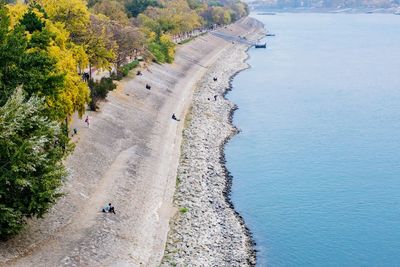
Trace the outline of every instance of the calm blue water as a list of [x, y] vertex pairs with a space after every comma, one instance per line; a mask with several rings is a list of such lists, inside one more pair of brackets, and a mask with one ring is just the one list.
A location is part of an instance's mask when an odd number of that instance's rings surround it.
[[227, 96], [240, 107], [235, 114], [234, 123], [243, 131], [226, 146], [226, 155], [228, 167], [234, 177], [232, 192], [233, 202], [253, 233], [258, 246], [258, 266], [400, 266], [400, 16], [379, 14], [279, 14], [275, 16], [257, 16], [277, 37], [267, 37], [268, 49], [251, 49], [249, 62], [252, 68], [241, 73], [235, 78], [232, 92]]

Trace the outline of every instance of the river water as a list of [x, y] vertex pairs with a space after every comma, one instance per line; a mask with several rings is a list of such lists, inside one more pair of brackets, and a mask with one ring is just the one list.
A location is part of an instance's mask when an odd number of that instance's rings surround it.
[[228, 143], [225, 150], [228, 168], [233, 176], [232, 199], [236, 208], [243, 216], [257, 243], [258, 266], [400, 266], [400, 16], [388, 14], [300, 14], [280, 13], [274, 16], [257, 16], [276, 37], [266, 37], [267, 49], [250, 49], [249, 69], [240, 73], [233, 81], [233, 91], [227, 96], [240, 107], [234, 114], [234, 124], [243, 131]]

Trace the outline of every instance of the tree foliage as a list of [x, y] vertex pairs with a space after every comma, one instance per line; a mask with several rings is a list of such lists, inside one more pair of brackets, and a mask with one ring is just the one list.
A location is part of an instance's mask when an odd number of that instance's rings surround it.
[[[12, 94], [17, 87], [23, 85], [28, 96], [35, 94], [45, 96], [48, 101], [56, 101], [64, 85], [64, 73], [56, 72], [56, 60], [48, 54], [48, 50], [52, 36], [50, 32], [42, 27], [40, 31], [36, 30], [31, 34], [27, 35], [25, 31], [26, 26], [22, 23], [27, 21], [23, 19], [21, 24], [16, 25], [14, 29], [10, 29], [10, 20], [3, 8], [0, 14], [1, 18], [0, 28], [0, 60], [2, 63], [0, 67], [0, 84], [2, 91], [0, 95], [0, 106], [4, 104]], [[36, 18], [33, 12], [30, 13], [31, 20]]]
[[132, 0], [126, 2], [126, 8], [129, 13], [130, 16], [135, 17], [142, 13], [149, 7], [155, 7], [159, 6], [159, 3], [155, 0]]
[[127, 12], [124, 5], [122, 3], [118, 2], [115, 0], [104, 0], [97, 3], [93, 6], [93, 10], [95, 14], [102, 14], [114, 21], [118, 22], [123, 25], [128, 25], [129, 23]]
[[108, 25], [109, 29], [112, 34], [112, 38], [115, 43], [115, 50], [114, 48], [115, 53], [114, 64], [117, 70], [124, 64], [127, 63], [127, 59], [131, 57], [138, 51], [143, 49], [142, 48], [145, 41], [145, 37], [142, 31], [137, 28], [130, 25], [126, 26], [121, 25], [116, 22], [110, 22]]
[[34, 216], [41, 217], [50, 207], [60, 195], [58, 189], [66, 173], [61, 160], [71, 151], [66, 143], [66, 138], [58, 124], [47, 117], [44, 100], [32, 95], [27, 101], [22, 90], [18, 88], [0, 109], [0, 237], [4, 238], [19, 231], [23, 226], [25, 218]]
[[50, 19], [54, 22], [58, 22], [63, 23], [66, 29], [70, 34], [73, 41], [79, 41], [82, 36], [85, 32], [90, 22], [90, 14], [84, 0], [38, 0], [38, 1], [47, 13]]
[[174, 45], [171, 37], [181, 34], [187, 33], [199, 28], [216, 24], [223, 25], [228, 24], [248, 14], [247, 6], [241, 2], [236, 0], [214, 1], [188, 0], [160, 0], [157, 5], [149, 5], [142, 13], [138, 15], [136, 20], [138, 25], [140, 26], [147, 37], [147, 45], [149, 50], [155, 59], [159, 62], [172, 62], [174, 55]]
[[72, 42], [76, 46], [76, 50], [82, 57], [81, 67], [84, 68], [85, 59], [89, 60], [90, 65], [99, 68], [105, 68], [109, 67], [115, 55], [112, 49], [112, 43], [108, 42], [109, 40], [105, 30], [104, 21], [101, 17], [91, 14], [90, 13], [84, 0], [38, 0], [46, 11], [51, 21], [58, 23], [64, 26], [67, 31]]
[[[32, 6], [19, 15], [21, 21], [8, 34], [9, 38], [18, 33], [18, 42], [26, 42], [24, 46], [16, 45], [16, 39], [3, 38], [11, 45], [6, 46], [4, 55], [7, 55], [7, 50], [19, 48], [19, 52], [13, 59], [8, 61], [14, 68], [10, 75], [4, 77], [5, 82], [10, 92], [20, 85], [24, 85], [24, 89], [29, 95], [36, 94], [46, 97], [46, 103], [49, 108], [49, 115], [58, 120], [64, 120], [64, 118], [70, 116], [77, 110], [80, 115], [84, 113], [85, 105], [89, 100], [89, 91], [87, 86], [81, 79], [77, 72], [78, 60], [85, 61], [85, 56], [80, 57], [79, 50], [76, 45], [70, 42], [69, 37], [69, 33], [65, 28], [63, 23], [51, 21], [40, 7]], [[9, 6], [10, 13], [18, 7]], [[8, 98], [9, 94], [2, 98], [3, 103]], [[30, 31], [25, 31], [27, 28], [26, 24], [28, 24]], [[40, 25], [34, 27], [30, 25]], [[13, 16], [17, 18], [18, 14]]]
[[90, 23], [83, 41], [83, 44], [91, 66], [95, 66], [98, 68], [108, 68], [111, 64], [115, 57], [115, 43], [112, 38], [111, 32], [107, 31], [108, 20], [100, 16], [91, 15], [90, 19]]
[[43, 28], [45, 25], [44, 21], [43, 21], [34, 13], [32, 9], [30, 9], [25, 13], [20, 21], [21, 25], [22, 25], [26, 28], [24, 29], [30, 32], [28, 33], [32, 33], [36, 31], [42, 32]]

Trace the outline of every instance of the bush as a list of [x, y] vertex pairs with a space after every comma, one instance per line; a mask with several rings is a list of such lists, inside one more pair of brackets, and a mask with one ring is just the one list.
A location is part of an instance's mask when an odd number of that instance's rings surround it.
[[130, 71], [136, 68], [139, 64], [139, 60], [136, 60], [132, 62], [125, 65], [124, 65], [118, 69], [116, 73], [114, 72], [111, 74], [110, 78], [114, 80], [120, 80], [124, 77], [128, 75]]
[[102, 77], [99, 83], [92, 80], [89, 81], [89, 85], [91, 93], [91, 101], [89, 105], [92, 111], [93, 110], [94, 111], [98, 109], [97, 102], [100, 100], [104, 100], [107, 96], [109, 91], [113, 91], [116, 87], [116, 83], [115, 85], [112, 79], [113, 78], [106, 78]]
[[139, 65], [139, 61], [136, 60], [132, 62], [125, 65], [121, 67], [120, 72], [122, 73], [123, 77], [127, 76], [128, 75], [130, 70], [134, 69]]

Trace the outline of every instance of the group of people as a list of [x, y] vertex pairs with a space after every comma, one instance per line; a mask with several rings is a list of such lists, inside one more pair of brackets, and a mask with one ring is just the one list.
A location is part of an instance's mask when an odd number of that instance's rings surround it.
[[[78, 130], [75, 126], [72, 131], [72, 137], [78, 134]], [[87, 125], [88, 128], [90, 125], [89, 115], [88, 117], [87, 115], [84, 121]]]
[[[213, 97], [215, 102], [217, 99], [217, 95], [213, 95], [215, 96]], [[206, 98], [210, 101], [211, 99], [210, 98]]]

